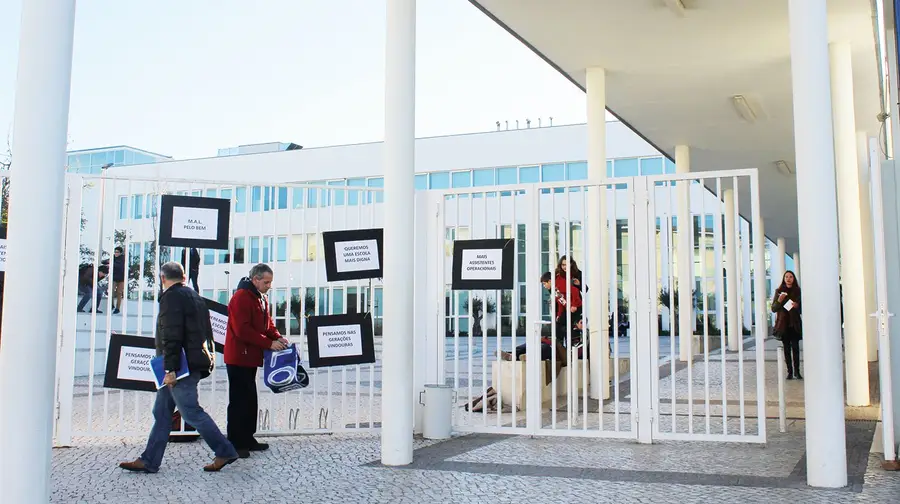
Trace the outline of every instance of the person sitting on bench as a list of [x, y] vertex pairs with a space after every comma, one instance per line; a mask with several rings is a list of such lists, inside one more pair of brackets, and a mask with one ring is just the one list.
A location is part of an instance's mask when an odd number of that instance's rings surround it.
[[[562, 343], [566, 342], [569, 329], [569, 312], [571, 312], [571, 323], [576, 326], [581, 322], [582, 306], [582, 298], [580, 292], [568, 283], [565, 276], [557, 274], [555, 281], [556, 312], [555, 317], [557, 349], [557, 360], [565, 362], [565, 353]], [[551, 360], [553, 344], [551, 338], [544, 335], [541, 339], [541, 360]], [[515, 347], [515, 360], [525, 360], [526, 350], [526, 344]], [[551, 287], [551, 272], [545, 272], [540, 279], [546, 289], [553, 291]], [[514, 360], [510, 352], [501, 351], [500, 356], [502, 360]], [[571, 328], [574, 339], [577, 329]]]

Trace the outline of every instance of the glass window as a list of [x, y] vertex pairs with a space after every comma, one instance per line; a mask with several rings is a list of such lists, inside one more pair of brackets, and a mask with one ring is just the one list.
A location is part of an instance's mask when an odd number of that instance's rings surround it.
[[277, 187], [277, 209], [288, 209], [288, 187]]
[[541, 173], [542, 181], [547, 182], [557, 182], [565, 180], [565, 165], [560, 163], [561, 164], [550, 164], [541, 166]]
[[118, 165], [123, 164], [124, 162], [124, 151], [122, 150], [116, 150], [113, 154], [113, 162]]
[[513, 167], [509, 167], [507, 168], [499, 168], [496, 170], [497, 174], [497, 184], [501, 185], [518, 184], [517, 169]]
[[235, 213], [245, 213], [247, 210], [247, 187], [236, 187], [235, 190]]
[[640, 160], [640, 171], [641, 175], [658, 175], [663, 173], [663, 157], [656, 157], [654, 158], [645, 158]]
[[290, 262], [302, 262], [305, 257], [305, 250], [303, 247], [303, 241], [304, 235], [292, 235], [290, 238]]
[[612, 160], [608, 160], [607, 163], [607, 178], [612, 178], [613, 176], [613, 164]]
[[121, 196], [119, 199], [119, 203], [118, 218], [121, 219], [128, 219], [128, 196]]
[[262, 242], [262, 263], [268, 263], [273, 262], [273, 258], [272, 253], [274, 252], [273, 241], [273, 237], [263, 237]]
[[578, 162], [576, 163], [567, 163], [566, 170], [567, 168], [567, 180], [586, 180], [588, 176], [587, 162]]
[[282, 236], [277, 238], [277, 242], [276, 255], [275, 259], [279, 262], [286, 262], [288, 257], [287, 250], [287, 237]]
[[204, 265], [214, 265], [215, 263], [216, 251], [213, 249], [204, 249], [203, 262]]
[[263, 188], [263, 211], [268, 211], [274, 209], [274, 187], [267, 186]]
[[310, 208], [315, 208], [318, 204], [318, 196], [319, 190], [314, 188], [309, 188], [307, 196], [307, 206]]
[[206, 192], [206, 197], [210, 198], [214, 198], [217, 197], [217, 189], [207, 189]]
[[221, 189], [220, 192], [220, 197], [221, 199], [232, 200], [233, 194], [233, 189], [229, 188], [225, 188], [227, 189]]
[[520, 183], [539, 183], [539, 172], [537, 166], [531, 166], [529, 167], [521, 167], [519, 170], [519, 179]]
[[97, 153], [91, 153], [90, 164], [93, 167], [101, 167], [108, 163], [107, 158], [107, 152], [101, 152]]
[[203, 289], [202, 292], [202, 297], [206, 298], [207, 299], [212, 299], [215, 292], [211, 289]]
[[342, 288], [335, 288], [333, 291], [333, 314], [344, 314], [344, 296]]
[[230, 250], [220, 250], [218, 256], [219, 254], [219, 263], [222, 264], [227, 264], [231, 262], [231, 257]]
[[429, 174], [429, 185], [430, 189], [448, 189], [450, 186], [450, 174], [447, 172], [438, 172]]
[[631, 177], [639, 175], [639, 163], [637, 158], [631, 158], [627, 159], [615, 159], [614, 168], [615, 177]]
[[143, 219], [143, 195], [133, 195], [132, 198], [132, 210], [134, 219]]
[[195, 190], [191, 192], [191, 195], [195, 197], [201, 197], [202, 195], [202, 191], [200, 190]]
[[415, 176], [415, 190], [428, 190], [428, 178], [427, 174], [421, 174]]
[[251, 211], [256, 212], [260, 211], [261, 207], [262, 192], [262, 188], [259, 186], [253, 186], [251, 189]]
[[156, 217], [158, 214], [158, 210], [157, 195], [153, 194], [148, 194], [146, 197], [146, 209], [145, 214], [148, 218], [152, 216], [152, 217]]
[[243, 264], [245, 261], [245, 237], [234, 238], [234, 247], [233, 245], [234, 253], [234, 264]]
[[228, 301], [228, 291], [226, 290], [220, 290], [218, 291], [217, 292], [217, 301], [218, 303], [227, 305]]
[[306, 190], [301, 188], [296, 187], [292, 189], [292, 209], [299, 209], [303, 207], [303, 195]]
[[674, 162], [668, 159], [665, 159], [665, 173], [670, 174], [676, 173], [676, 167]]
[[129, 150], [124, 151], [124, 164], [129, 165], [134, 164], [134, 155], [133, 151]]
[[317, 235], [314, 233], [308, 233], [306, 238], [307, 244], [307, 261], [313, 261], [317, 260]]
[[[333, 196], [334, 206], [343, 206], [346, 198], [346, 191], [338, 189], [335, 189], [328, 192]], [[330, 181], [326, 184], [329, 186], [336, 186], [338, 187], [345, 186], [345, 180], [339, 180], [337, 181]]]
[[[378, 178], [372, 178], [368, 179], [368, 186], [371, 187], [384, 188], [384, 180], [382, 176]], [[370, 203], [374, 194], [375, 203], [383, 203], [384, 199], [384, 193], [381, 191], [377, 191], [379, 192], [370, 193], [367, 198]]]
[[[348, 204], [352, 206], [358, 205], [360, 200], [360, 195], [366, 191], [356, 190], [349, 190], [348, 193]], [[365, 187], [367, 181], [363, 178], [357, 178], [353, 179], [349, 179], [346, 184], [350, 187], [360, 188], [361, 187]]]
[[473, 186], [478, 186], [476, 187], [494, 185], [494, 169], [479, 169], [477, 170], [473, 170], [472, 174], [473, 178]]
[[256, 264], [260, 262], [260, 237], [250, 237], [250, 264]]
[[451, 174], [452, 178], [451, 182], [453, 188], [460, 188], [471, 187], [471, 171], [463, 171], [461, 172], [454, 172]]

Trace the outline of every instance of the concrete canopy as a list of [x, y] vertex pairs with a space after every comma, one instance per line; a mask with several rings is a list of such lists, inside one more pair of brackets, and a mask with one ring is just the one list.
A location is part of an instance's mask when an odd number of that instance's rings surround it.
[[[787, 0], [724, 1], [720, 0], [469, 0], [581, 88], [585, 87], [585, 69], [596, 66], [606, 68], [608, 109], [671, 158], [676, 144], [691, 146], [691, 171], [757, 168], [760, 174], [761, 206], [768, 237], [786, 237], [788, 254], [797, 250], [796, 176], [782, 174], [773, 163], [782, 159], [794, 170], [791, 67]], [[881, 105], [873, 7], [870, 0], [828, 0], [830, 41], [852, 43], [857, 130], [873, 135], [879, 134]], [[730, 97], [743, 94], [758, 117], [752, 123], [740, 118]], [[750, 215], [749, 194], [741, 194], [741, 214]]]

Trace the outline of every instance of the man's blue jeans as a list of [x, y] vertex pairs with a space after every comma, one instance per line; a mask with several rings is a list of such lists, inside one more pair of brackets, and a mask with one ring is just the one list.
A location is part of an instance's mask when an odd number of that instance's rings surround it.
[[145, 451], [140, 457], [148, 471], [157, 473], [161, 464], [171, 431], [173, 414], [176, 406], [181, 413], [183, 420], [195, 427], [198, 433], [214, 452], [216, 457], [229, 458], [238, 458], [237, 451], [221, 432], [213, 420], [198, 404], [198, 384], [201, 378], [199, 373], [195, 372], [182, 379], [173, 387], [166, 386], [158, 390], [153, 410], [155, 422], [150, 434]]

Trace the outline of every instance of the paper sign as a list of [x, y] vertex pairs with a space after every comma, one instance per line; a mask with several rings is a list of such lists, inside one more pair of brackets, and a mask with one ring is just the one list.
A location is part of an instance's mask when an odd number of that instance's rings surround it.
[[227, 306], [207, 298], [203, 298], [209, 312], [216, 352], [223, 353], [226, 339], [228, 319], [228, 310]]
[[312, 316], [307, 320], [308, 348], [310, 368], [314, 368], [374, 363], [375, 357], [372, 315], [367, 314], [349, 314], [318, 316]]
[[0, 272], [5, 272], [6, 257], [7, 245], [7, 239], [0, 239]]
[[383, 229], [370, 229], [348, 230], [323, 232], [322, 236], [325, 255], [325, 264], [326, 278], [328, 282], [383, 278]]
[[462, 256], [462, 263], [461, 280], [498, 280], [502, 279], [502, 272], [501, 268], [503, 260], [503, 249], [468, 249], [463, 251]]
[[458, 240], [453, 242], [452, 290], [505, 290], [514, 288], [515, 274], [514, 268], [515, 254], [515, 239], [483, 239], [479, 240]]
[[786, 311], [790, 311], [794, 306], [794, 304], [792, 300], [788, 300], [783, 306]]
[[119, 379], [141, 381], [151, 381], [154, 379], [150, 364], [150, 360], [157, 356], [155, 349], [150, 349], [131, 346], [121, 346], [119, 352], [119, 359], [117, 376]]
[[335, 247], [336, 265], [338, 273], [373, 270], [380, 270], [380, 263], [378, 255], [378, 245], [375, 239], [370, 240], [350, 241], [336, 242]]
[[179, 239], [206, 240], [215, 240], [217, 236], [218, 218], [218, 209], [210, 208], [197, 208], [174, 206], [172, 216], [172, 237]]
[[324, 358], [328, 358], [352, 356], [357, 356], [362, 354], [362, 331], [360, 325], [354, 325], [327, 326], [318, 328], [318, 337], [319, 357]]

